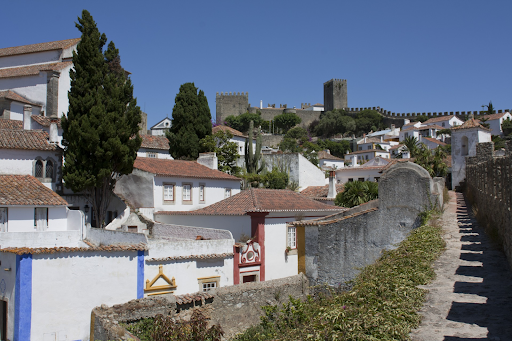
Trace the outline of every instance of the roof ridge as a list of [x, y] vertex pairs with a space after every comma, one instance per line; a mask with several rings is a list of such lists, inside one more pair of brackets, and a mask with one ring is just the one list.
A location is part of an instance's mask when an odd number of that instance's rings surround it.
[[253, 206], [255, 207], [256, 211], [259, 211], [260, 209], [258, 201], [256, 196], [254, 192], [254, 189], [251, 187], [250, 189], [253, 202]]

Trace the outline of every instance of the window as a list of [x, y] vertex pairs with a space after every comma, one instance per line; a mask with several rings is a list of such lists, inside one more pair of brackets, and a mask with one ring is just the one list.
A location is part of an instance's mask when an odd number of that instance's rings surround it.
[[174, 201], [174, 184], [164, 184], [163, 187], [163, 200], [166, 201]]
[[212, 277], [208, 277], [198, 278], [199, 287], [199, 291], [203, 292], [207, 292], [218, 287], [220, 287], [220, 276], [216, 276]]
[[183, 184], [182, 195], [182, 200], [185, 201], [191, 201], [191, 185], [189, 184]]
[[53, 179], [53, 171], [54, 167], [53, 166], [53, 162], [51, 160], [47, 160], [46, 162], [45, 177]]
[[375, 182], [377, 182], [378, 183], [380, 178], [381, 177], [376, 177], [374, 178]]
[[288, 246], [292, 249], [296, 249], [297, 245], [296, 244], [296, 227], [294, 226], [288, 226], [287, 237], [287, 246]]
[[349, 178], [348, 181], [349, 182], [353, 182], [353, 178]]
[[442, 122], [442, 127], [445, 127], [445, 122]]
[[148, 152], [147, 155], [148, 158], [157, 158], [157, 153], [153, 152]]
[[229, 198], [231, 195], [231, 189], [229, 188], [225, 188], [225, 198]]
[[364, 182], [366, 180], [363, 178], [358, 178], [359, 183], [360, 182]]
[[43, 231], [47, 230], [48, 226], [48, 208], [44, 207], [45, 208], [35, 208], [34, 211], [34, 226], [36, 227], [37, 231]]
[[6, 208], [0, 208], [0, 232], [8, 232], [8, 208], [4, 207]]
[[372, 148], [371, 144], [370, 147], [369, 145], [367, 149], [369, 150], [373, 149]]
[[259, 271], [247, 271], [249, 272], [244, 272], [240, 274], [240, 282], [242, 283], [255, 282], [259, 282]]
[[43, 176], [43, 162], [41, 160], [37, 160], [35, 166], [35, 175], [33, 175], [37, 178], [42, 178]]
[[199, 186], [199, 200], [200, 202], [204, 202], [205, 198], [205, 185], [201, 184]]
[[461, 140], [461, 155], [463, 156], [467, 156], [469, 154], [468, 150], [469, 150], [468, 146], [469, 142], [468, 138], [465, 136], [463, 136]]

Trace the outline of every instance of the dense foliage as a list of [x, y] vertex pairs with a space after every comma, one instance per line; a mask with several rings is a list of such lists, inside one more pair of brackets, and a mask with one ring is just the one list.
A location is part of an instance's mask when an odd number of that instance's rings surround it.
[[336, 135], [346, 136], [351, 134], [355, 134], [359, 136], [370, 131], [376, 131], [383, 127], [383, 116], [379, 113], [377, 111], [368, 109], [355, 113], [349, 113], [341, 109], [337, 109], [332, 111], [326, 112], [321, 114], [319, 121], [314, 121], [309, 127], [310, 131], [316, 136], [325, 137], [330, 137]]
[[512, 134], [512, 121], [509, 119], [505, 119], [507, 120], [503, 120], [502, 126], [501, 124], [502, 130], [504, 135], [507, 136]]
[[176, 96], [172, 116], [172, 125], [170, 129], [166, 134], [169, 141], [170, 153], [175, 159], [197, 159], [199, 152], [199, 141], [211, 133], [212, 129], [211, 116], [206, 96], [202, 90], [198, 90], [193, 83], [185, 83], [180, 86], [179, 92]]
[[133, 96], [133, 85], [120, 63], [119, 51], [111, 41], [103, 54], [102, 50], [107, 41], [106, 35], [100, 33], [90, 13], [84, 10], [76, 26], [82, 34], [81, 39], [77, 46], [77, 52], [73, 51], [73, 60], [74, 68], [70, 70], [71, 86], [69, 94], [69, 108], [67, 116], [62, 117], [64, 156], [63, 177], [66, 187], [76, 192], [82, 192], [91, 205], [96, 218], [97, 227], [102, 227], [106, 224], [105, 217], [116, 182], [122, 175], [131, 173], [141, 141], [138, 131], [142, 113]]
[[247, 112], [243, 114], [237, 116], [231, 115], [226, 118], [225, 123], [228, 126], [241, 132], [246, 133], [248, 132], [250, 122], [252, 121], [255, 127], [259, 127], [265, 122], [261, 117], [261, 112], [258, 110], [256, 114]]
[[274, 117], [274, 121], [277, 128], [278, 128], [284, 133], [288, 132], [291, 128], [302, 122], [301, 118], [299, 117], [294, 113], [284, 113]]
[[234, 136], [228, 131], [226, 132], [221, 130], [212, 135], [208, 135], [199, 141], [201, 152], [215, 152], [218, 159], [218, 169], [232, 175], [239, 176], [242, 170], [237, 165], [237, 161], [240, 156], [238, 152], [238, 144], [229, 140]]
[[378, 198], [378, 183], [370, 181], [355, 181], [353, 182], [348, 182], [344, 184], [344, 190], [336, 195], [335, 201], [335, 205], [349, 208], [363, 204], [367, 202]]
[[436, 276], [431, 265], [444, 248], [444, 242], [441, 237], [441, 228], [424, 225], [412, 231], [408, 238], [401, 243], [396, 249], [384, 252], [378, 261], [364, 268], [354, 281], [352, 290], [338, 293], [333, 290], [331, 295], [317, 295], [309, 298], [304, 302], [290, 298], [289, 302], [279, 306], [263, 306], [265, 314], [260, 324], [237, 336], [234, 340], [241, 341], [288, 340], [360, 340], [364, 341], [383, 340], [408, 340], [411, 329], [418, 326], [421, 318], [417, 313], [424, 301], [426, 291], [418, 286], [426, 284]]

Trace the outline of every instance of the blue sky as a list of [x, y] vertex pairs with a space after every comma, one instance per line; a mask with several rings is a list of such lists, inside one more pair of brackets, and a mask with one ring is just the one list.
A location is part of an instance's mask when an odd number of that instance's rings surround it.
[[216, 92], [248, 92], [251, 105], [274, 103], [299, 107], [302, 102], [323, 103], [323, 82], [333, 78], [348, 79], [348, 106], [353, 107], [377, 106], [396, 112], [426, 112], [479, 110], [492, 99], [495, 109], [512, 109], [512, 63], [511, 27], [512, 1], [445, 0], [441, 1], [277, 1], [110, 1], [21, 1], [2, 2], [2, 15], [0, 48], [80, 37], [74, 24], [83, 9], [87, 9], [93, 16], [99, 28], [120, 50], [123, 66], [130, 71], [139, 105], [147, 113], [149, 127], [172, 113], [175, 97], [181, 83], [192, 82], [205, 92], [214, 118]]

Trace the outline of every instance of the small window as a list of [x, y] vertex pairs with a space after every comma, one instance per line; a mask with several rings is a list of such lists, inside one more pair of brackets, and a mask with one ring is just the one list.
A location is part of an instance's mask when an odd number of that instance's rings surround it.
[[358, 178], [359, 183], [360, 182], [364, 182], [366, 180], [363, 178]]
[[231, 189], [229, 188], [225, 188], [225, 198], [229, 198], [231, 195]]
[[199, 185], [199, 200], [200, 202], [204, 202], [205, 198], [205, 185]]
[[7, 207], [4, 207], [0, 208], [0, 232], [8, 232], [8, 209]]
[[147, 155], [148, 158], [157, 158], [157, 153], [153, 152], [148, 152]]
[[37, 160], [35, 164], [35, 177], [38, 178], [42, 178], [43, 176], [43, 162], [41, 160]]
[[207, 292], [213, 289], [220, 287], [220, 276], [213, 276], [215, 277], [210, 277], [198, 278], [199, 287], [199, 291], [206, 292]]
[[353, 182], [354, 181], [353, 178], [349, 178], [348, 181], [349, 182]]
[[51, 178], [53, 181], [54, 166], [53, 162], [51, 160], [47, 160], [46, 162], [45, 177], [47, 178]]
[[191, 201], [191, 185], [189, 184], [183, 184], [183, 188], [182, 199], [184, 201]]
[[292, 249], [296, 249], [296, 227], [294, 226], [288, 226], [287, 237], [287, 246], [288, 246]]
[[442, 122], [442, 127], [445, 127], [445, 122]]
[[369, 150], [373, 149], [372, 148], [371, 144], [370, 147], [369, 145], [367, 149]]
[[129, 226], [127, 227], [127, 231], [132, 233], [136, 233], [138, 232], [138, 228], [135, 224], [134, 226]]
[[37, 231], [43, 231], [47, 230], [48, 224], [48, 209], [47, 207], [39, 208], [39, 207], [34, 209], [34, 227], [36, 227]]
[[174, 201], [174, 185], [172, 184], [164, 184], [163, 187], [163, 191], [164, 201]]

